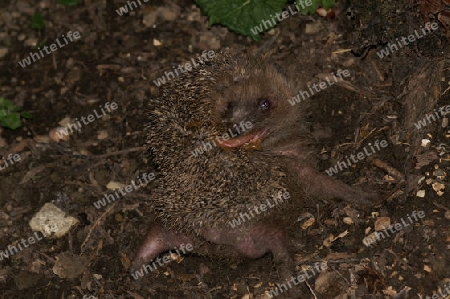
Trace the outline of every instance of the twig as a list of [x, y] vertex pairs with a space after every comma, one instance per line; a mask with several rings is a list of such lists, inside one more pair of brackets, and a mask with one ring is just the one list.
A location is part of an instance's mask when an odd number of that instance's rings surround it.
[[93, 231], [98, 225], [103, 218], [105, 218], [108, 213], [115, 207], [118, 202], [117, 201], [111, 205], [95, 222], [94, 224], [89, 231], [89, 232], [86, 238], [82, 244], [81, 247], [82, 253], [84, 250], [84, 248], [87, 242], [90, 238], [91, 234]]
[[334, 54], [340, 54], [350, 52], [353, 50], [351, 49], [340, 49], [331, 53]]
[[309, 281], [305, 280], [305, 283], [308, 287], [310, 291], [314, 297], [316, 299], [317, 299], [317, 297], [313, 290], [311, 286], [308, 282]]
[[397, 180], [400, 181], [405, 180], [405, 178], [403, 174], [398, 171], [398, 170], [377, 158], [374, 158], [372, 162], [373, 165], [386, 171], [387, 172]]
[[433, 201], [433, 204], [438, 207], [447, 211], [450, 211], [450, 208], [447, 207], [438, 203], [435, 201]]
[[356, 149], [360, 149], [359, 148], [364, 141], [376, 131], [375, 134], [377, 134], [389, 128], [390, 127], [386, 126], [381, 128], [377, 130], [375, 129], [377, 128], [372, 129], [372, 131], [368, 134], [361, 140], [359, 141], [357, 147], [356, 145]]
[[385, 79], [383, 75], [378, 68], [378, 67], [373, 59], [371, 62], [373, 67], [375, 70], [381, 82], [382, 80], [382, 83]]

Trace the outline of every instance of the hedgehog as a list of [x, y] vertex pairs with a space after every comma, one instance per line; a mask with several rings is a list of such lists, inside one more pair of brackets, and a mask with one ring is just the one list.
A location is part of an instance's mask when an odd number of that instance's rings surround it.
[[318, 199], [339, 199], [356, 204], [366, 204], [375, 198], [377, 194], [365, 192], [318, 172], [313, 157], [313, 143], [305, 118], [306, 108], [300, 105], [292, 106], [288, 101], [296, 92], [298, 87], [275, 67], [269, 59], [242, 54], [217, 53], [213, 60], [206, 61], [198, 67], [170, 81], [162, 87], [161, 94], [150, 101], [148, 116], [149, 121], [146, 127], [148, 154], [157, 167], [159, 173], [158, 185], [152, 189], [147, 201], [149, 212], [155, 219], [134, 260], [132, 269], [136, 269], [164, 252], [186, 243], [192, 243], [199, 252], [204, 244], [223, 246], [233, 255], [256, 259], [270, 252], [282, 276], [289, 277], [292, 272], [291, 245], [284, 229], [298, 217], [297, 213]]

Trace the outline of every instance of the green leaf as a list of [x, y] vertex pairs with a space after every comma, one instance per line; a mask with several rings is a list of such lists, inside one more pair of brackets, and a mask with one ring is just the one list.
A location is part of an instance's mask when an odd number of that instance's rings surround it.
[[28, 112], [21, 112], [20, 115], [22, 117], [28, 119], [32, 118], [32, 115]]
[[10, 101], [4, 98], [0, 98], [0, 109], [11, 110], [15, 108], [17, 107]]
[[9, 128], [13, 130], [16, 129], [21, 126], [21, 124], [20, 117], [18, 113], [11, 113], [13, 114], [9, 114], [0, 119], [0, 122], [3, 127]]
[[26, 118], [32, 118], [32, 115], [29, 113], [24, 111], [20, 112], [20, 108], [16, 106], [10, 101], [4, 98], [0, 98], [0, 126], [7, 127], [5, 128], [15, 129], [21, 126], [21, 122], [20, 119], [21, 117]]
[[323, 0], [322, 6], [327, 10], [335, 6], [335, 1], [333, 0]]
[[33, 29], [36, 29], [41, 30], [45, 27], [44, 20], [40, 12], [36, 12], [32, 17], [32, 20], [31, 25]]
[[318, 7], [316, 2], [321, 1], [319, 0], [306, 0], [300, 1], [302, 0], [297, 0], [295, 3], [295, 5], [298, 9], [301, 14], [304, 15], [311, 15], [315, 14], [316, 8]]
[[260, 33], [268, 30], [274, 27], [279, 22], [276, 15], [281, 13], [286, 3], [286, 0], [215, 0], [196, 0], [197, 5], [199, 5], [204, 13], [208, 15], [210, 25], [219, 24], [226, 26], [231, 30], [243, 35], [252, 37], [255, 40], [260, 40]]
[[[304, 15], [313, 15], [316, 13], [316, 9], [322, 7], [326, 9], [327, 10], [335, 6], [335, 0], [296, 0], [295, 5], [298, 6], [300, 12]], [[303, 2], [303, 6], [301, 5]]]
[[82, 0], [57, 0], [57, 4], [60, 4], [70, 6], [76, 5], [82, 2], [80, 1]]
[[12, 112], [16, 112], [20, 110], [20, 108], [16, 106], [12, 106], [14, 107], [11, 107], [7, 109], [9, 113], [10, 112], [11, 113]]

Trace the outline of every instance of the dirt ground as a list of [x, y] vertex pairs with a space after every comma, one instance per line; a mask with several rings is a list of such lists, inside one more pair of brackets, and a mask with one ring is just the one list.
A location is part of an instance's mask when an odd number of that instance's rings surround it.
[[[221, 261], [193, 254], [179, 257], [137, 280], [130, 275], [129, 266], [149, 225], [145, 202], [158, 180], [152, 180], [146, 188], [133, 191], [110, 204], [98, 208], [93, 204], [112, 191], [114, 184], [128, 185], [139, 175], [156, 172], [144, 148], [145, 106], [161, 92], [154, 80], [205, 51], [246, 51], [261, 49], [272, 55], [280, 66], [288, 71], [302, 91], [340, 69], [351, 74], [340, 82], [308, 98], [308, 122], [317, 139], [318, 170], [325, 172], [351, 155], [368, 150], [374, 154], [334, 174], [338, 180], [379, 191], [380, 199], [367, 211], [339, 202], [320, 201], [289, 229], [296, 245], [296, 270], [310, 276], [298, 286], [307, 298], [450, 298], [450, 127], [444, 113], [447, 106], [450, 116], [450, 69], [448, 45], [450, 33], [450, 2], [443, 0], [403, 1], [338, 2], [335, 18], [293, 15], [265, 34], [259, 43], [218, 26], [208, 27], [207, 19], [193, 2], [187, 0], [151, 1], [120, 17], [116, 10], [127, 2], [123, 0], [85, 1], [77, 6], [63, 6], [49, 0], [1, 0], [0, 7], [0, 98], [5, 98], [33, 115], [16, 130], [0, 128], [0, 154], [4, 159], [0, 173], [0, 298], [267, 298], [280, 280], [269, 255], [257, 260]], [[33, 231], [28, 223], [46, 203], [51, 203], [77, 221], [62, 237], [43, 236]], [[427, 22], [436, 23], [438, 28], [381, 58], [379, 52], [425, 26]], [[18, 63], [37, 51], [37, 44], [51, 45], [63, 35], [67, 38], [63, 46], [24, 67]], [[60, 140], [54, 129], [90, 116], [67, 140]], [[38, 10], [44, 16], [45, 30], [32, 29], [31, 18]], [[79, 32], [79, 39], [68, 39], [68, 31]], [[378, 240], [371, 235], [376, 228], [384, 236]], [[377, 140], [387, 146], [371, 149]], [[327, 267], [316, 271], [318, 263], [324, 263]], [[18, 160], [6, 160], [17, 154]], [[285, 293], [276, 298], [290, 298]]]

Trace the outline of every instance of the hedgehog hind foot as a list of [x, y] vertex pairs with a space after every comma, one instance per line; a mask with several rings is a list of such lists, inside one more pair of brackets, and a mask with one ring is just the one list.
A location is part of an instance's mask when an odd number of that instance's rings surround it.
[[182, 247], [182, 244], [185, 248], [187, 244], [192, 244], [192, 239], [183, 234], [177, 233], [167, 230], [156, 224], [152, 225], [139, 249], [134, 259], [130, 270], [132, 273], [136, 271], [140, 268], [146, 263], [154, 259], [162, 253], [173, 249]]

